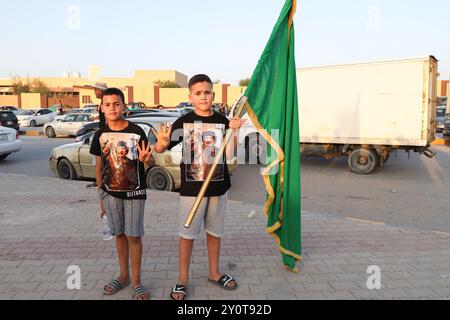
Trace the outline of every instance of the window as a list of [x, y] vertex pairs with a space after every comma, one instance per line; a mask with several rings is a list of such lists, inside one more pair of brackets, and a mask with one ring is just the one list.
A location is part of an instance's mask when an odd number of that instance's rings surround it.
[[75, 121], [76, 116], [74, 115], [71, 115], [67, 116], [64, 120], [64, 122], [71, 122]]
[[90, 96], [83, 96], [82, 98], [82, 102], [83, 104], [92, 103], [91, 98]]

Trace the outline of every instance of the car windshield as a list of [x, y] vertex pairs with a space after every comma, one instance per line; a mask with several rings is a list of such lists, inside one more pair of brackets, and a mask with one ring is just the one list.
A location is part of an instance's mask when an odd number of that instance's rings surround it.
[[445, 117], [446, 113], [446, 109], [437, 109], [437, 117]]
[[14, 114], [15, 113], [9, 112], [0, 112], [0, 119], [6, 121], [16, 120], [16, 118]]
[[34, 113], [28, 110], [18, 110], [17, 113], [17, 115], [33, 115]]

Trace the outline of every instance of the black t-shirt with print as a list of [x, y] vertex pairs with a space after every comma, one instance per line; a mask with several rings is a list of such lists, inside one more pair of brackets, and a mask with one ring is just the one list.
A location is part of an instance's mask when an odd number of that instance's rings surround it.
[[137, 147], [137, 143], [141, 146], [143, 141], [147, 147], [148, 140], [144, 130], [134, 123], [128, 122], [128, 126], [125, 129], [118, 131], [111, 130], [108, 125], [97, 131], [93, 138], [91, 146], [90, 153], [96, 156], [101, 156], [103, 165], [102, 174], [102, 183], [101, 188], [113, 197], [124, 199], [146, 199], [146, 182], [144, 164], [140, 162]]
[[[199, 116], [195, 112], [191, 112], [176, 120], [172, 126], [171, 144], [168, 149], [170, 150], [181, 142], [183, 146], [183, 159], [180, 166], [181, 170], [181, 196], [196, 197], [199, 193], [204, 181], [205, 181], [211, 167], [213, 161], [223, 142], [226, 131], [229, 127], [229, 120], [221, 114], [215, 112], [212, 116], [207, 117]], [[224, 152], [223, 160], [219, 162], [210, 184], [204, 196], [209, 197], [222, 196], [230, 189], [231, 185], [230, 177], [225, 153]]]

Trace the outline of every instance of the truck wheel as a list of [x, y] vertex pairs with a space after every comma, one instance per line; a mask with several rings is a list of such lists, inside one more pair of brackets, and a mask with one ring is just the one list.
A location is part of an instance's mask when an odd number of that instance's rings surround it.
[[56, 134], [53, 128], [53, 127], [50, 126], [46, 128], [46, 134], [48, 138], [55, 138], [56, 136]]
[[154, 167], [148, 171], [146, 179], [148, 188], [151, 189], [162, 191], [173, 191], [174, 189], [174, 182], [172, 177], [169, 172], [168, 172], [164, 169], [160, 167]]
[[59, 177], [59, 178], [69, 180], [75, 180], [77, 179], [77, 175], [75, 170], [71, 163], [66, 159], [63, 159], [58, 162], [57, 169]]
[[378, 164], [378, 159], [379, 157], [375, 150], [362, 148], [358, 148], [353, 151], [350, 155], [348, 161], [350, 169], [354, 172], [358, 174], [369, 174], [375, 170]]

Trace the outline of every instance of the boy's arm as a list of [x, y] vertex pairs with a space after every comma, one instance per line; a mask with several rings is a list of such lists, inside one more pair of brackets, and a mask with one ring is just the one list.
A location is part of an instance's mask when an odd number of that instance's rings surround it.
[[230, 161], [234, 158], [237, 153], [238, 143], [239, 130], [234, 130], [232, 139], [230, 141], [226, 148], [226, 156], [228, 161]]
[[246, 121], [238, 117], [233, 117], [229, 123], [229, 128], [234, 130], [233, 134], [233, 138], [227, 146], [226, 151], [227, 160], [232, 160], [237, 153], [238, 141], [239, 130], [241, 127]]
[[102, 201], [101, 197], [101, 193], [102, 175], [102, 168], [103, 166], [101, 157], [97, 156], [96, 159], [96, 183], [99, 190], [100, 208], [100, 215], [102, 219], [104, 217], [105, 211]]

